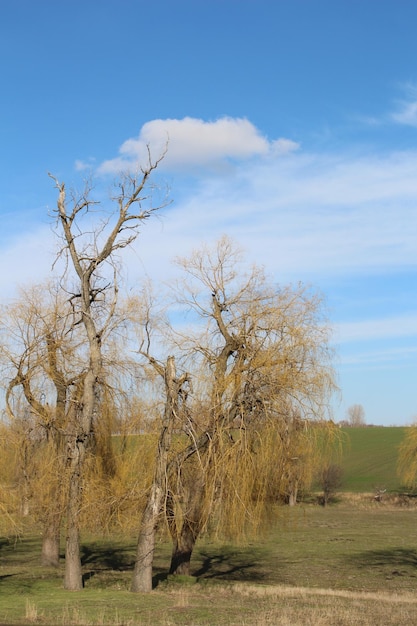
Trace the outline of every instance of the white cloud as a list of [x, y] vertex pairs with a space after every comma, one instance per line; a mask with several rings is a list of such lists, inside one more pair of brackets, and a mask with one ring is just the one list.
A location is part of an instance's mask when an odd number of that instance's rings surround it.
[[119, 156], [101, 164], [98, 170], [102, 174], [119, 172], [128, 169], [136, 168], [147, 161], [147, 147], [148, 145], [154, 158], [162, 154], [168, 142], [168, 151], [164, 161], [164, 166], [174, 169], [193, 168], [217, 164], [229, 159], [243, 160], [256, 156], [266, 155], [270, 152], [277, 154], [284, 154], [296, 149], [298, 144], [288, 139], [280, 139], [270, 142], [248, 119], [224, 117], [212, 122], [206, 122], [200, 119], [187, 117], [183, 119], [161, 119], [153, 120], [143, 125], [138, 137], [126, 140], [119, 149]]
[[[194, 164], [200, 163], [199, 177], [183, 187], [184, 179], [174, 177], [171, 192], [174, 203], [163, 211], [160, 219], [150, 219], [134, 247], [123, 252], [130, 281], [137, 282], [146, 274], [159, 280], [170, 278], [173, 272], [171, 261], [176, 255], [185, 255], [202, 242], [213, 242], [226, 232], [247, 251], [249, 259], [262, 265], [280, 282], [303, 280], [315, 284], [332, 277], [399, 271], [416, 267], [417, 213], [417, 151], [375, 155], [358, 155], [347, 151], [336, 153], [307, 153], [296, 149], [297, 143], [283, 139], [270, 142], [247, 120], [225, 118], [209, 123], [189, 118], [182, 120], [156, 120], [145, 124], [138, 139], [126, 141], [121, 156], [108, 162], [108, 171], [121, 169], [124, 162], [133, 160], [146, 146], [147, 140], [165, 140], [164, 122], [170, 122], [172, 163], [184, 163], [182, 159], [194, 157]], [[27, 271], [32, 278], [37, 266], [45, 268], [41, 251], [54, 245], [51, 234], [48, 243], [43, 242], [26, 270], [18, 261], [26, 256], [20, 246], [13, 251], [22, 279]], [[235, 159], [232, 176], [204, 166], [227, 157]], [[0, 257], [5, 282], [11, 274], [6, 268], [12, 264], [10, 252]], [[39, 248], [38, 236], [28, 234], [24, 249]]]
[[402, 347], [386, 349], [382, 347], [376, 350], [370, 351], [361, 351], [350, 354], [344, 355], [341, 360], [342, 366], [351, 367], [364, 366], [368, 369], [383, 369], [397, 367], [404, 367], [404, 364], [415, 363], [417, 354], [417, 346], [413, 347]]
[[[402, 315], [384, 318], [376, 319], [363, 320], [355, 322], [347, 322], [336, 324], [336, 332], [338, 341], [342, 343], [346, 342], [365, 341], [370, 341], [382, 339], [396, 339], [404, 337], [417, 337], [417, 313]], [[414, 352], [417, 349], [413, 348]]]
[[[281, 280], [311, 280], [315, 282], [324, 276], [342, 276], [367, 272], [395, 271], [403, 267], [415, 267], [417, 261], [415, 247], [417, 236], [417, 153], [396, 154], [377, 158], [373, 156], [358, 158], [354, 155], [309, 155], [298, 153], [276, 159], [272, 156], [238, 166], [232, 177], [211, 176], [189, 191], [187, 196], [167, 210], [163, 222], [149, 225], [152, 235], [143, 238], [145, 250], [151, 241], [149, 255], [154, 254], [154, 241], [158, 242], [158, 263], [198, 245], [203, 240], [212, 241], [227, 232], [247, 250], [251, 258], [264, 265]], [[175, 185], [172, 192], [175, 201]]]
[[0, 254], [0, 289], [4, 300], [16, 296], [16, 287], [39, 283], [51, 275], [52, 266], [56, 258], [56, 242], [50, 227], [44, 226], [24, 232], [16, 239], [9, 241], [8, 245], [2, 247]]
[[410, 126], [417, 127], [417, 88], [414, 84], [409, 84], [404, 87], [407, 93], [407, 98], [398, 103], [398, 110], [392, 114], [392, 119], [398, 123]]
[[95, 165], [95, 159], [91, 156], [87, 161], [77, 160], [75, 162], [74, 166], [76, 171], [80, 171], [91, 170]]

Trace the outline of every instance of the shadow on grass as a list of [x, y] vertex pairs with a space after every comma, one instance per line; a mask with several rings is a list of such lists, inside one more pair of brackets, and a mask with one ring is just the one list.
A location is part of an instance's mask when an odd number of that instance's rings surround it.
[[233, 550], [226, 548], [214, 550], [216, 551], [202, 550], [199, 553], [200, 567], [193, 572], [194, 576], [200, 579], [217, 579], [221, 580], [225, 579], [235, 581], [246, 581], [250, 580], [256, 582], [264, 579], [266, 574], [262, 560], [262, 555], [258, 555], [256, 551], [250, 550]]
[[19, 538], [13, 541], [5, 540], [1, 540], [0, 560], [0, 564], [26, 565], [30, 562], [36, 561], [40, 559], [41, 544], [39, 538], [34, 538]]
[[380, 568], [389, 569], [393, 575], [402, 575], [401, 568], [405, 568], [408, 575], [417, 576], [417, 550], [412, 550], [404, 548], [391, 548], [384, 550], [372, 550], [363, 552], [357, 555], [352, 555], [349, 559], [352, 564], [359, 568]]
[[0, 583], [4, 580], [12, 577], [16, 575], [14, 574], [4, 574], [6, 575], [1, 575], [0, 578]]
[[94, 544], [83, 545], [81, 549], [81, 561], [83, 566], [88, 565], [101, 570], [105, 570], [124, 571], [133, 568], [134, 560], [131, 547], [123, 547], [111, 545]]
[[[255, 582], [265, 580], [270, 573], [266, 564], [264, 552], [254, 547], [238, 548], [226, 545], [215, 545], [196, 550], [191, 562], [192, 576], [200, 580], [210, 580], [251, 581]], [[108, 576], [108, 581], [113, 581], [112, 572], [119, 573], [123, 576], [133, 571], [135, 559], [135, 544], [127, 544], [123, 542], [101, 541], [86, 542], [81, 545], [81, 560], [83, 568], [83, 584], [96, 578], [102, 580], [101, 574]], [[34, 571], [38, 572], [36, 579], [55, 579], [61, 576], [62, 568], [56, 572], [44, 571], [40, 565], [41, 539], [37, 537], [23, 539], [13, 543], [7, 541], [1, 542], [0, 560], [3, 564], [12, 567], [29, 566], [30, 580], [25, 578], [26, 584], [31, 584]], [[153, 571], [153, 587], [157, 586], [168, 578], [170, 551], [164, 547], [155, 556]], [[7, 584], [6, 579], [14, 580], [15, 574], [7, 573], [2, 588]], [[20, 571], [18, 576], [24, 575]]]
[[[266, 576], [265, 569], [262, 569], [262, 564], [261, 559], [252, 552], [238, 551], [232, 551], [227, 547], [224, 549], [219, 549], [211, 551], [207, 551], [201, 550], [197, 552], [191, 563], [191, 576], [201, 582], [205, 580], [217, 580], [221, 581], [225, 580], [237, 582], [242, 581], [249, 581], [258, 582], [264, 580]], [[155, 588], [169, 579], [167, 568], [163, 570], [154, 565], [153, 588]]]

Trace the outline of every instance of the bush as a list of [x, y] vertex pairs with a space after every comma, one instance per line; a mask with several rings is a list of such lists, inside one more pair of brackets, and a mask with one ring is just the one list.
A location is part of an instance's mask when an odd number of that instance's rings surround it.
[[336, 464], [331, 464], [322, 469], [319, 479], [319, 483], [323, 491], [323, 495], [321, 497], [321, 503], [325, 506], [334, 498], [342, 482], [343, 472], [342, 467]]

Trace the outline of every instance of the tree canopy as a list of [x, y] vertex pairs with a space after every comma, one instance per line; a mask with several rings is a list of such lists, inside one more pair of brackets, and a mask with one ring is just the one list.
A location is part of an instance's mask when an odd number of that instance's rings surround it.
[[332, 366], [331, 331], [321, 295], [306, 285], [277, 285], [261, 267], [249, 266], [237, 245], [225, 235], [214, 246], [202, 245], [188, 256], [175, 259], [180, 278], [166, 291], [145, 283], [126, 298], [120, 297], [120, 252], [135, 242], [141, 224], [158, 210], [147, 193], [151, 175], [160, 162], [150, 160], [139, 176], [120, 177], [110, 212], [94, 199], [91, 185], [80, 194], [68, 193], [65, 185], [53, 177], [57, 190], [57, 232], [61, 242], [59, 257], [65, 259], [63, 272], [56, 281], [26, 289], [3, 313], [1, 353], [6, 383], [5, 398], [11, 425], [3, 431], [21, 443], [20, 468], [13, 479], [19, 481], [21, 497], [43, 527], [43, 564], [58, 565], [61, 524], [66, 526], [65, 587], [72, 590], [83, 588], [79, 533], [84, 523], [103, 529], [120, 523], [122, 512], [131, 520], [138, 515], [139, 535], [132, 591], [149, 591], [152, 587], [152, 565], [156, 530], [166, 528], [173, 545], [170, 573], [188, 573], [193, 549], [201, 533], [208, 530], [232, 539], [257, 530], [272, 502], [296, 503], [300, 491], [307, 489], [326, 455], [335, 432], [329, 407], [336, 385]]

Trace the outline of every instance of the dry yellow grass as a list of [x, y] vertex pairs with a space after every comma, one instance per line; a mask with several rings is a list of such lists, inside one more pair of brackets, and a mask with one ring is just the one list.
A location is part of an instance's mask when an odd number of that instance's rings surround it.
[[[380, 626], [397, 626], [417, 623], [417, 596], [409, 592], [400, 594], [356, 592], [281, 586], [235, 585], [235, 590], [238, 599], [249, 598], [254, 602], [262, 600], [259, 614], [231, 623], [235, 626]], [[267, 608], [268, 598], [271, 602]]]
[[403, 626], [417, 624], [417, 597], [412, 593], [384, 593], [321, 589], [275, 585], [264, 586], [251, 584], [239, 583], [210, 586], [203, 590], [197, 585], [188, 586], [176, 585], [163, 592], [154, 592], [152, 599], [148, 596], [123, 597], [124, 608], [96, 607], [96, 611], [91, 611], [92, 607], [72, 605], [71, 598], [61, 608], [60, 614], [40, 609], [35, 602], [26, 599], [26, 612], [24, 621], [16, 620], [14, 624], [28, 624], [44, 626], [59, 623], [65, 626], [227, 626]]
[[[82, 609], [65, 605], [58, 622], [64, 626], [222, 626], [405, 626], [417, 623], [417, 598], [412, 594], [392, 594], [338, 591], [280, 586], [260, 586], [239, 584], [234, 586], [220, 587], [203, 594], [196, 589], [177, 589], [168, 594], [172, 602], [161, 611], [150, 608], [142, 611], [140, 615], [119, 615], [117, 610], [98, 610], [94, 617]], [[45, 626], [56, 622], [57, 614], [53, 617], [44, 611], [39, 611], [33, 602], [26, 603], [26, 620], [13, 623]]]

